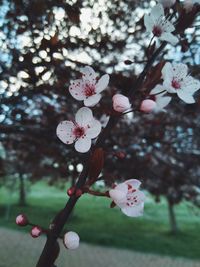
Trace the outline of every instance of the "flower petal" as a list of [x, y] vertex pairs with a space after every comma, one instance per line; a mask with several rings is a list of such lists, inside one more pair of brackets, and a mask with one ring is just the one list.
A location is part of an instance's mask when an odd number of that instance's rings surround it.
[[180, 63], [175, 63], [171, 66], [173, 67], [174, 77], [175, 77], [179, 80], [187, 78], [186, 77], [188, 72], [188, 68], [186, 64]]
[[176, 36], [169, 32], [164, 32], [159, 38], [161, 39], [159, 40], [165, 41], [172, 44], [172, 45], [176, 45], [179, 41], [179, 40]]
[[178, 97], [186, 103], [188, 104], [192, 104], [195, 103], [195, 100], [192, 94], [191, 94], [186, 91], [179, 89], [181, 90], [177, 90], [177, 93]]
[[90, 109], [86, 107], [83, 107], [79, 109], [76, 114], [75, 119], [75, 120], [79, 126], [81, 126], [85, 127], [89, 122], [93, 120], [93, 115], [91, 109]]
[[168, 96], [163, 96], [157, 95], [156, 98], [156, 103], [157, 105], [156, 110], [161, 110], [169, 104], [172, 98]]
[[94, 95], [93, 95], [89, 97], [84, 100], [84, 105], [90, 107], [94, 106], [98, 103], [101, 98], [101, 95], [100, 94], [96, 94]]
[[139, 180], [135, 179], [129, 179], [131, 180], [127, 180], [125, 183], [128, 185], [130, 185], [134, 188], [132, 189], [138, 189], [140, 187], [141, 183]]
[[109, 194], [111, 198], [115, 203], [117, 205], [120, 207], [122, 204], [122, 207], [124, 207], [124, 203], [126, 203], [126, 198], [127, 200], [126, 195], [127, 195], [126, 192], [119, 190], [115, 189], [111, 189], [109, 192]]
[[75, 147], [76, 151], [77, 151], [81, 153], [86, 153], [88, 150], [89, 152], [89, 150], [91, 146], [91, 139], [85, 137], [83, 138], [78, 139], [75, 143]]
[[158, 4], [152, 8], [151, 13], [152, 18], [154, 18], [154, 20], [157, 20], [164, 16], [164, 9], [162, 5], [160, 4]]
[[85, 99], [84, 88], [84, 84], [82, 80], [81, 79], [77, 79], [79, 80], [72, 81], [70, 87], [69, 86], [69, 91], [72, 96], [73, 97], [78, 100], [80, 101]]
[[126, 215], [130, 217], [138, 217], [143, 215], [144, 205], [144, 203], [140, 203], [139, 205], [130, 207], [128, 206], [125, 207], [120, 210]]
[[74, 141], [76, 137], [73, 135], [74, 123], [70, 121], [63, 121], [57, 126], [56, 133], [58, 137], [63, 143], [68, 144], [72, 144]]
[[154, 20], [153, 22], [152, 17], [146, 14], [145, 13], [144, 20], [144, 24], [146, 28], [147, 32], [152, 32], [154, 25]]
[[163, 85], [167, 92], [172, 93], [172, 94], [177, 92], [177, 91], [172, 85], [172, 80], [168, 79], [166, 79], [165, 81], [164, 79]]
[[99, 93], [103, 91], [108, 85], [109, 81], [109, 76], [110, 75], [106, 74], [102, 76], [98, 81], [96, 85], [96, 92]]
[[97, 137], [101, 131], [101, 127], [102, 127], [100, 122], [99, 121], [94, 119], [94, 120], [91, 121], [88, 126], [90, 127], [86, 130], [86, 137], [90, 138], [92, 139]]
[[168, 62], [167, 62], [162, 69], [162, 76], [165, 81], [167, 79], [172, 81], [174, 76], [172, 64]]
[[163, 20], [162, 26], [162, 30], [163, 28], [164, 32], [166, 32], [170, 33], [174, 31], [175, 29], [174, 25], [170, 22], [171, 21], [166, 20], [164, 22]]
[[97, 75], [92, 67], [88, 66], [85, 66], [85, 67], [81, 69], [82, 77], [84, 80], [88, 80], [91, 81], [96, 79]]
[[196, 79], [191, 76], [187, 76], [186, 79], [185, 77], [181, 83], [181, 87], [186, 91], [189, 93], [193, 93], [192, 94], [198, 90], [200, 89], [200, 81]]
[[157, 84], [155, 88], [151, 90], [150, 95], [152, 95], [160, 93], [164, 91], [166, 91], [166, 90], [163, 85], [158, 84], [158, 86]]

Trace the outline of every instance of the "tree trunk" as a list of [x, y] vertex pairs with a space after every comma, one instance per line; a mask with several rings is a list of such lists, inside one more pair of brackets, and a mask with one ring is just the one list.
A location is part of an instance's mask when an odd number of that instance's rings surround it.
[[176, 220], [176, 218], [174, 210], [174, 204], [168, 199], [167, 198], [168, 204], [169, 220], [170, 226], [170, 230], [172, 234], [176, 234], [178, 232], [178, 228]]
[[20, 181], [19, 188], [19, 205], [21, 206], [25, 206], [26, 204], [26, 195], [25, 190], [24, 179], [22, 175], [20, 173], [19, 178], [19, 183]]

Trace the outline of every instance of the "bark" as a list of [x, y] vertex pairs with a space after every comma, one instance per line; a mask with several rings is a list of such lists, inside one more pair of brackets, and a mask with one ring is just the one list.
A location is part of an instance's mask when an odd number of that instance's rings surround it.
[[22, 175], [20, 173], [19, 178], [19, 183], [20, 181], [19, 188], [19, 205], [21, 206], [25, 206], [26, 204], [26, 195], [25, 188], [24, 179]]
[[167, 198], [168, 204], [169, 219], [170, 227], [170, 231], [172, 234], [176, 234], [178, 232], [178, 228], [174, 209], [174, 204], [168, 199]]

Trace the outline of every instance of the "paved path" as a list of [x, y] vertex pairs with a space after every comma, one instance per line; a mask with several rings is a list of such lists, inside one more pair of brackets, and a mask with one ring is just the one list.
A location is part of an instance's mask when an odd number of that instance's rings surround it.
[[[178, 258], [175, 259], [168, 257], [161, 256], [130, 251], [91, 245], [81, 243], [80, 248], [74, 251], [67, 251], [61, 243], [61, 252], [60, 257], [57, 263], [57, 267], [200, 267], [200, 261], [195, 261]], [[37, 239], [33, 239], [27, 234], [12, 230], [0, 228], [0, 267], [35, 267], [37, 260], [45, 241], [45, 238], [41, 237]]]

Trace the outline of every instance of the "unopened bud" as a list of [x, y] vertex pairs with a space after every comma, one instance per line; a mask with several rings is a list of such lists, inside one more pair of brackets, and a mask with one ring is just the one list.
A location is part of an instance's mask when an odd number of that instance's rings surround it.
[[75, 192], [75, 187], [72, 187], [68, 189], [67, 192], [68, 196], [72, 196]]
[[69, 249], [75, 249], [79, 247], [79, 243], [80, 239], [77, 233], [70, 231], [68, 232], [64, 235], [63, 242], [66, 248]]
[[156, 106], [156, 102], [150, 99], [145, 99], [147, 100], [143, 100], [140, 107], [140, 110], [144, 112], [148, 113], [152, 112], [155, 108]]
[[28, 222], [29, 224], [27, 217], [23, 214], [21, 214], [17, 216], [16, 219], [16, 224], [19, 226], [24, 226], [28, 225]]
[[42, 232], [42, 230], [39, 226], [35, 226], [31, 229], [31, 233], [30, 233], [33, 238], [36, 238], [40, 236]]
[[83, 192], [81, 189], [77, 189], [75, 195], [77, 196], [75, 197], [80, 197], [83, 193]]

